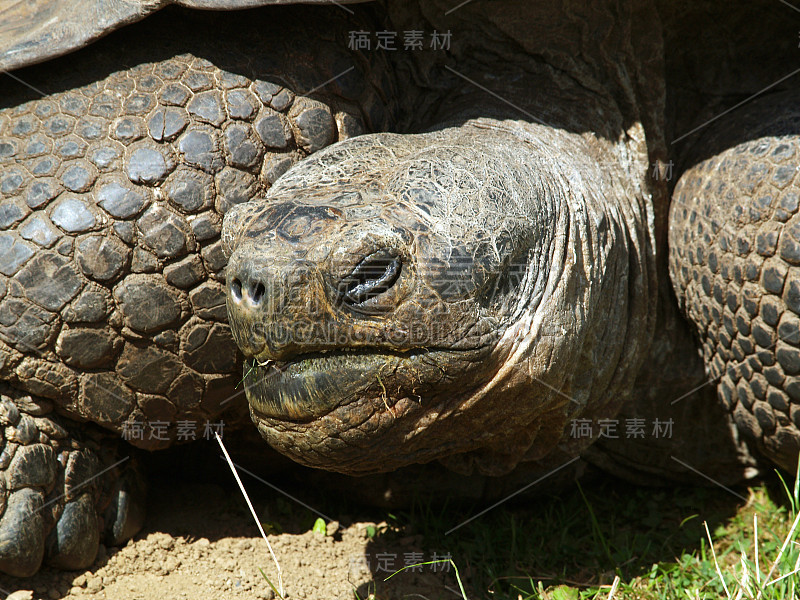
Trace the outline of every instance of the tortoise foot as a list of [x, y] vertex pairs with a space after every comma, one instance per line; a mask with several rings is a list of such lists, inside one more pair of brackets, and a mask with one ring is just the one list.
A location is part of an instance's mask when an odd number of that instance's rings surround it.
[[58, 568], [76, 570], [88, 567], [95, 559], [101, 540], [111, 544], [119, 544], [137, 532], [143, 521], [144, 489], [133, 457], [120, 453], [117, 439], [83, 424], [79, 433], [70, 431], [76, 424], [53, 413], [49, 402], [4, 389], [0, 394], [0, 422], [5, 428], [0, 455], [0, 572], [19, 577], [32, 576], [44, 563]]

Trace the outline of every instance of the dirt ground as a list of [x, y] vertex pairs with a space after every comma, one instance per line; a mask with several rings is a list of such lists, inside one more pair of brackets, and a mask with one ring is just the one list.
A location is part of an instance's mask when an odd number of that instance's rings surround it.
[[[0, 576], [0, 597], [14, 600], [41, 599], [98, 600], [102, 599], [167, 600], [199, 598], [257, 600], [275, 597], [259, 571], [260, 567], [277, 587], [279, 580], [276, 566], [229, 471], [218, 470], [210, 477], [173, 476], [168, 472], [157, 475], [148, 495], [148, 516], [143, 530], [122, 548], [101, 548], [94, 565], [86, 571], [64, 572], [45, 567], [33, 578], [21, 579]], [[388, 524], [379, 520], [386, 512], [354, 506], [352, 514], [332, 514], [329, 505], [317, 505], [328, 518], [325, 534], [312, 530], [316, 515], [244, 474], [242, 479], [254, 503], [280, 565], [286, 598], [338, 600], [375, 597], [380, 598], [457, 598], [455, 578], [448, 565], [427, 565], [404, 571], [385, 583], [384, 578], [407, 564], [428, 561], [446, 554], [421, 547], [422, 536], [381, 536]], [[289, 488], [300, 497], [305, 490]]]

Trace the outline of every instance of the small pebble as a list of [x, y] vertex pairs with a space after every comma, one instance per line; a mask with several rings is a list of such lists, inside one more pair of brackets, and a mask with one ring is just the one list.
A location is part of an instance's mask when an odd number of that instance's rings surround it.
[[333, 521], [329, 522], [326, 527], [326, 534], [329, 536], [333, 536], [340, 530], [340, 525], [339, 521]]
[[102, 580], [98, 577], [93, 577], [87, 581], [87, 589], [93, 592], [100, 591], [102, 588]]

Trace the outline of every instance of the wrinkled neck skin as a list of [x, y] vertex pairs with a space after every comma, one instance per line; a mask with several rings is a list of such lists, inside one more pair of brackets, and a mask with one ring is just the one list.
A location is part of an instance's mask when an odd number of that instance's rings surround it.
[[647, 0], [563, 7], [555, 3], [469, 4], [454, 12], [437, 0], [424, 4], [390, 2], [386, 5], [395, 30], [454, 31], [450, 52], [394, 53], [406, 110], [395, 127], [404, 134], [378, 133], [345, 140], [293, 166], [261, 199], [237, 207], [226, 214], [222, 240], [230, 256], [227, 275], [229, 319], [234, 337], [247, 358], [244, 382], [254, 421], [269, 444], [302, 464], [352, 474], [366, 474], [436, 460], [459, 472], [501, 475], [526, 460], [553, 467], [579, 454], [589, 440], [570, 437], [570, 420], [612, 418], [627, 399], [652, 340], [657, 300], [655, 249], [664, 218], [652, 209], [663, 203], [664, 186], [649, 179], [649, 164], [664, 153], [661, 132], [660, 38]]
[[597, 160], [603, 149], [595, 141], [546, 126], [510, 120], [474, 119], [460, 126], [417, 135], [373, 134], [341, 142], [298, 164], [272, 187], [264, 200], [240, 205], [226, 216], [223, 240], [231, 256], [228, 269], [228, 309], [233, 335], [246, 356], [245, 383], [252, 416], [265, 440], [300, 463], [351, 474], [391, 470], [410, 463], [442, 459], [458, 469], [499, 475], [523, 459], [541, 459], [566, 438], [569, 420], [588, 415], [612, 416], [627, 394], [647, 339], [649, 276], [652, 248], [646, 205], [631, 200], [623, 169]]

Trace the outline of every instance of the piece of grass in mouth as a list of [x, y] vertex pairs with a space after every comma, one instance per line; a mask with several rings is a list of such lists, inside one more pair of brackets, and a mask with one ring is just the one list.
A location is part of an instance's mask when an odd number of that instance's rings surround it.
[[253, 358], [245, 360], [245, 365], [248, 366], [248, 370], [240, 381], [235, 387], [236, 389], [245, 382], [248, 376], [252, 376], [253, 382], [257, 382], [257, 366], [264, 368], [271, 366], [275, 361], [267, 359], [263, 362], [259, 361], [254, 356]]
[[256, 378], [256, 363], [255, 359], [246, 359], [244, 364], [248, 366], [248, 370], [240, 381], [235, 387], [235, 389], [238, 389], [240, 385], [244, 383], [248, 376], [252, 375], [254, 382]]

